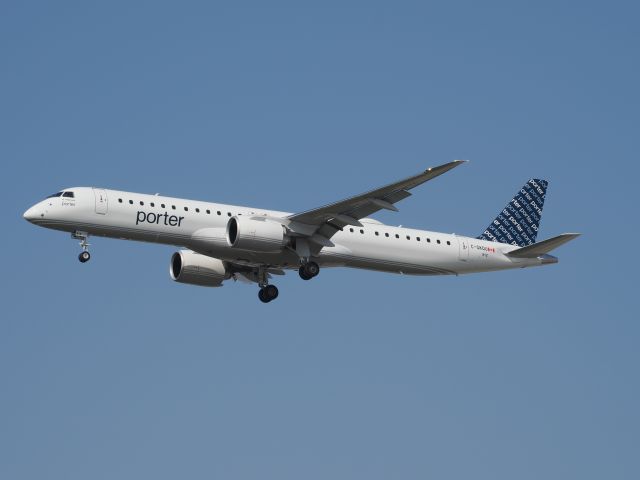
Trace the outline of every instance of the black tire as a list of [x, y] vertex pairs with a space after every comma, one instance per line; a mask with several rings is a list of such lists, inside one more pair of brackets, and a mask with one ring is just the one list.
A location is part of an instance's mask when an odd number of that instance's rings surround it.
[[318, 275], [320, 271], [320, 269], [319, 265], [315, 262], [308, 262], [304, 267], [306, 275], [312, 278]]
[[267, 285], [264, 289], [265, 295], [268, 299], [270, 301], [274, 300], [278, 297], [279, 293], [278, 288], [274, 285]]
[[264, 303], [268, 303], [270, 300], [266, 294], [265, 289], [266, 288], [261, 288], [258, 293], [258, 296], [260, 300]]
[[88, 251], [84, 251], [80, 253], [78, 257], [80, 262], [83, 263], [84, 263], [90, 260], [90, 254]]
[[304, 280], [310, 280], [312, 277], [307, 274], [304, 266], [301, 266], [299, 269], [299, 276]]

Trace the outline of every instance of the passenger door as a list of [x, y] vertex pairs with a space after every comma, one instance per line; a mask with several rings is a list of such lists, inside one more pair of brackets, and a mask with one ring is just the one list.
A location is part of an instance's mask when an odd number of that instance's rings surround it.
[[106, 190], [102, 189], [94, 188], [95, 206], [95, 213], [105, 215], [108, 211], [108, 200]]

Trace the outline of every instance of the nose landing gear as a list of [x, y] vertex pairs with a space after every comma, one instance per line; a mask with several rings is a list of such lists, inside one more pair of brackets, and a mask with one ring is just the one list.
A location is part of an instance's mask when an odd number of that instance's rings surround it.
[[89, 234], [85, 232], [79, 232], [77, 231], [72, 233], [72, 238], [80, 240], [80, 246], [82, 247], [83, 251], [79, 254], [78, 258], [81, 263], [85, 263], [90, 260], [91, 256], [88, 250], [89, 245], [91, 245], [87, 242]]

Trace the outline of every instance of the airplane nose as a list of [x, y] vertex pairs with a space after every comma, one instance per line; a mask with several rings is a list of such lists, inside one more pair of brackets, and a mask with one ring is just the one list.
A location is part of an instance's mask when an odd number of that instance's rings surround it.
[[40, 217], [39, 209], [34, 206], [24, 212], [23, 217], [26, 221], [32, 222]]

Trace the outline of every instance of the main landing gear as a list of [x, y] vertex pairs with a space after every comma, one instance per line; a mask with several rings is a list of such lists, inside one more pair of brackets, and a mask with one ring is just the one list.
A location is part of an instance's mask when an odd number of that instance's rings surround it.
[[258, 283], [260, 287], [258, 294], [259, 299], [264, 303], [268, 303], [273, 300], [277, 298], [279, 294], [278, 288], [274, 285], [268, 284], [268, 273], [264, 267], [260, 267], [258, 270]]
[[[278, 288], [274, 285], [269, 284], [269, 275], [266, 267], [257, 267], [257, 282], [260, 288], [258, 295], [259, 299], [264, 303], [268, 303], [277, 298], [279, 293]], [[320, 268], [316, 262], [310, 261], [306, 261], [299, 267], [299, 274], [302, 279], [309, 280], [319, 274]]]
[[76, 232], [78, 231], [72, 233], [72, 237], [75, 239], [80, 240], [80, 246], [82, 247], [83, 251], [79, 254], [78, 258], [81, 263], [85, 263], [90, 260], [91, 256], [88, 250], [90, 244], [86, 241], [88, 240], [89, 234], [85, 232]]
[[320, 271], [320, 266], [315, 262], [311, 261], [303, 264], [299, 269], [299, 276], [304, 280], [309, 280], [314, 277], [318, 275]]
[[320, 268], [316, 262], [310, 261], [311, 251], [308, 239], [299, 238], [295, 240], [295, 245], [294, 249], [299, 258], [300, 262], [299, 275], [303, 280], [309, 280], [319, 274]]
[[279, 294], [278, 288], [274, 285], [267, 285], [260, 288], [258, 295], [259, 299], [264, 303], [267, 303], [277, 298]]

